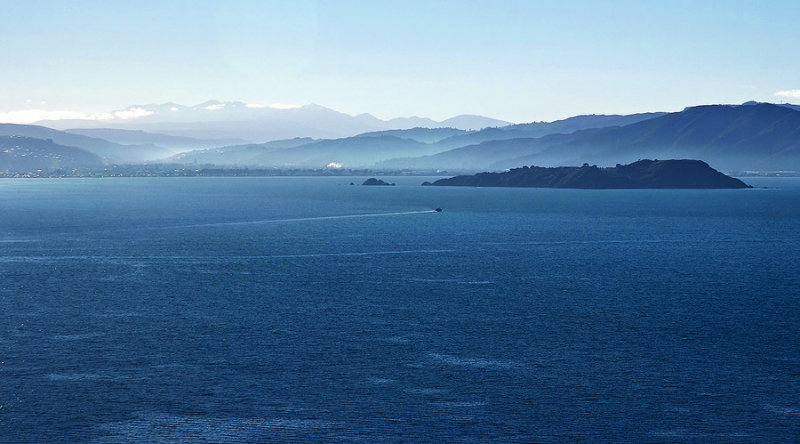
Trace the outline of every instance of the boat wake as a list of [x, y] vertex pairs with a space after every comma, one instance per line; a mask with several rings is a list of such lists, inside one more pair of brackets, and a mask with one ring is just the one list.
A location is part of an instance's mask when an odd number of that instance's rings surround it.
[[163, 227], [166, 229], [173, 229], [211, 227], [219, 227], [238, 226], [255, 225], [277, 223], [330, 220], [381, 217], [437, 213], [437, 209], [425, 210], [387, 213], [378, 213], [356, 214], [328, 216], [305, 217], [299, 218], [271, 219], [266, 219], [249, 221], [223, 222], [198, 224], [167, 227]]

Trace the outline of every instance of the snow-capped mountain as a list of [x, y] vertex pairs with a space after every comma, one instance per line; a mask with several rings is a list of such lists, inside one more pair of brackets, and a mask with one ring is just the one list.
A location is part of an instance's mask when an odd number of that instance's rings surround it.
[[462, 129], [478, 129], [490, 126], [505, 126], [508, 122], [481, 116], [458, 116], [441, 122], [421, 117], [409, 117], [383, 120], [368, 114], [353, 116], [316, 104], [298, 106], [277, 104], [267, 105], [237, 101], [225, 102], [213, 100], [191, 106], [186, 106], [171, 102], [159, 104], [135, 105], [102, 114], [102, 118], [91, 120], [62, 120], [42, 121], [37, 124], [59, 129], [94, 128], [106, 128], [148, 131], [177, 136], [205, 138], [238, 138], [257, 142], [296, 137], [332, 138], [352, 136], [363, 132], [395, 129], [452, 127]]

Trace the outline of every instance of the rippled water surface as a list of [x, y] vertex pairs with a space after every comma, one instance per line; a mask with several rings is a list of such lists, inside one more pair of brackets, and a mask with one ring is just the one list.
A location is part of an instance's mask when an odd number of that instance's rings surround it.
[[139, 178], [127, 179], [0, 180], [0, 442], [56, 442], [463, 441], [790, 442], [800, 438], [800, 179], [747, 179], [753, 190], [581, 190], [418, 187], [425, 178], [396, 178], [397, 187], [348, 186], [365, 178]]

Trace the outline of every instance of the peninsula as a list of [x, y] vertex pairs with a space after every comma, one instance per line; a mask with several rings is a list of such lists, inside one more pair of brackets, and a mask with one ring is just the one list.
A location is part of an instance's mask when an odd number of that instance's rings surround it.
[[584, 189], [637, 189], [660, 188], [695, 188], [699, 189], [750, 188], [747, 184], [738, 179], [726, 175], [712, 168], [702, 160], [641, 160], [627, 165], [605, 168], [585, 164], [580, 167], [555, 167], [551, 168], [528, 166], [513, 169], [500, 173], [482, 173], [441, 179], [432, 183], [426, 182], [422, 185], [443, 186], [503, 187], [575, 188]]

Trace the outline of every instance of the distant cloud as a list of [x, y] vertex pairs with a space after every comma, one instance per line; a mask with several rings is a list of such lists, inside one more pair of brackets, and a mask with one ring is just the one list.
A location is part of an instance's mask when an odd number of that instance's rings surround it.
[[254, 103], [250, 103], [245, 105], [248, 108], [253, 108], [258, 109], [265, 108], [265, 105]]
[[284, 110], [300, 108], [300, 105], [288, 104], [278, 103], [274, 103], [269, 105], [270, 110], [271, 109], [280, 110]]
[[221, 109], [225, 107], [227, 105], [223, 103], [219, 103], [221, 104], [215, 104], [209, 105], [205, 107], [206, 110], [210, 110], [212, 111]]
[[789, 90], [779, 91], [774, 93], [774, 96], [778, 97], [793, 98], [797, 99], [800, 98], [800, 89], [792, 89], [794, 90]]
[[144, 117], [154, 114], [154, 112], [143, 108], [133, 107], [125, 110], [119, 111], [113, 113], [116, 117], [124, 120], [133, 119]]
[[110, 120], [114, 119], [114, 115], [110, 113], [88, 113], [80, 111], [68, 110], [51, 110], [29, 109], [27, 110], [20, 110], [0, 112], [0, 122], [6, 123], [27, 124], [45, 120]]
[[177, 112], [179, 109], [176, 107], [174, 106], [169, 109], [173, 112]]

